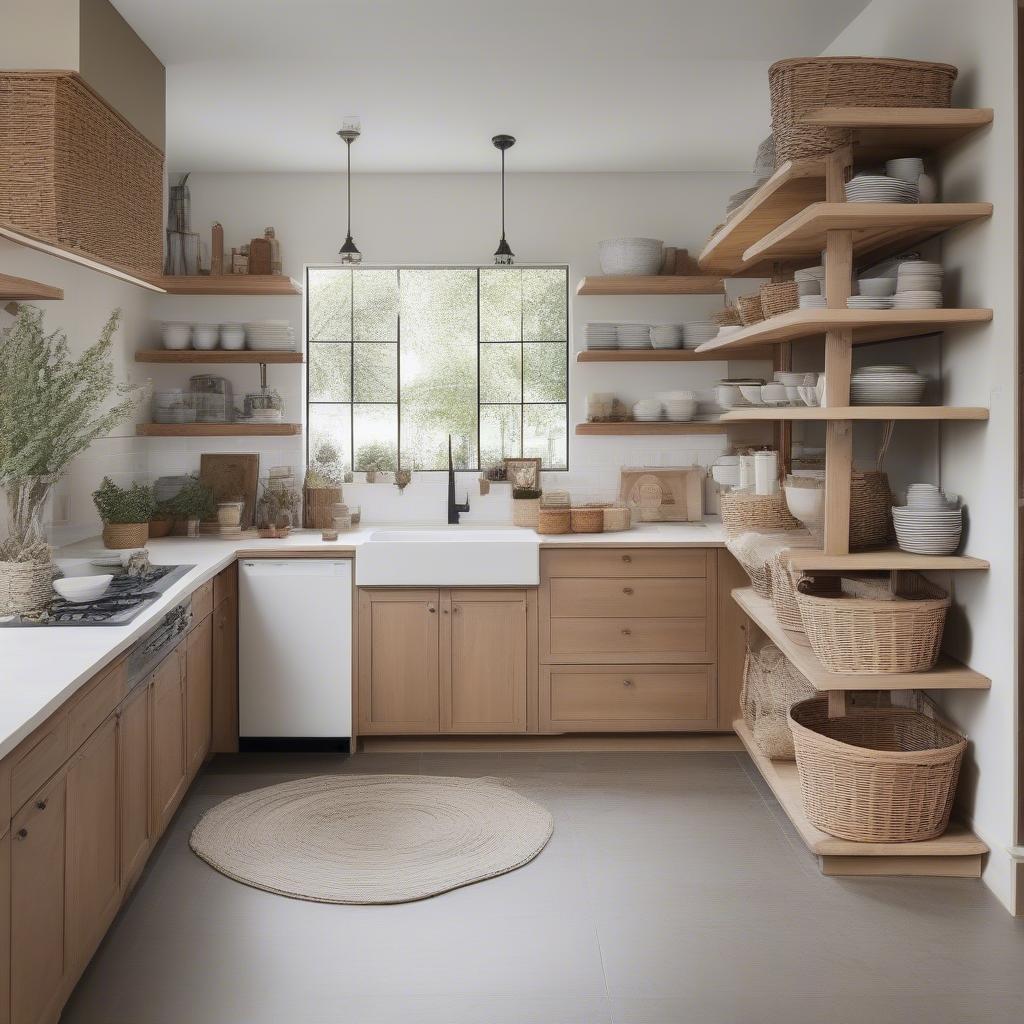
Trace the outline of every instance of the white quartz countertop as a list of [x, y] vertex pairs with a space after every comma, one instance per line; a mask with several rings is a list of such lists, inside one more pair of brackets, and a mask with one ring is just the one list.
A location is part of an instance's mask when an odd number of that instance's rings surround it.
[[[197, 538], [170, 538], [151, 540], [146, 547], [154, 564], [189, 564], [195, 566], [128, 625], [116, 627], [79, 627], [71, 626], [0, 628], [0, 757], [4, 756], [96, 674], [156, 624], [165, 612], [240, 556], [318, 554], [325, 556], [355, 554], [375, 530], [414, 529], [417, 524], [369, 524], [339, 536], [338, 542], [321, 542], [319, 531], [297, 531], [281, 540]], [[536, 535], [542, 547], [640, 546], [687, 547], [716, 547], [724, 545], [725, 535], [719, 520], [709, 519], [702, 523], [672, 523], [644, 524], [627, 531], [603, 534]], [[87, 557], [102, 548], [98, 538], [59, 550], [57, 560]], [[476, 528], [499, 529], [503, 524], [466, 523], [451, 530], [470, 532]]]

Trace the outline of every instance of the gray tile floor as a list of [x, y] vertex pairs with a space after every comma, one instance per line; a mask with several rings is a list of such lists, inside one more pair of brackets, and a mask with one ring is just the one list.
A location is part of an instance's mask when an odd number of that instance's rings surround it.
[[[64, 1012], [64, 1024], [683, 1024], [1000, 1024], [1024, 1020], [1024, 922], [1011, 919], [979, 881], [951, 879], [829, 879], [822, 877], [744, 754], [510, 754], [369, 754], [346, 760], [310, 755], [254, 755], [218, 759], [198, 778], [129, 903], [123, 909]], [[335, 771], [502, 776], [552, 809], [556, 834], [537, 860], [511, 874], [415, 904], [384, 907], [326, 906], [267, 895], [224, 878], [189, 852], [187, 835], [203, 811], [229, 795], [293, 777]]]

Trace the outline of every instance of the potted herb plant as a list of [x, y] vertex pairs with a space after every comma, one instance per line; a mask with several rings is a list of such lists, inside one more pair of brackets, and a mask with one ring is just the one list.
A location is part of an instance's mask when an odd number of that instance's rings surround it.
[[94, 503], [103, 522], [103, 541], [105, 547], [113, 549], [137, 548], [145, 545], [149, 534], [149, 521], [155, 512], [156, 504], [151, 486], [135, 481], [127, 488], [118, 487], [109, 477], [104, 477], [100, 486], [92, 495]]
[[165, 537], [170, 534], [174, 524], [174, 516], [169, 499], [156, 503], [153, 515], [150, 520], [148, 534], [150, 539]]
[[192, 537], [198, 536], [199, 521], [215, 516], [216, 504], [213, 491], [193, 475], [179, 492], [168, 503], [169, 509], [175, 519], [187, 522], [187, 536]]
[[340, 455], [335, 445], [327, 441], [318, 443], [313, 453], [313, 460], [307, 469], [304, 485], [303, 524], [306, 529], [324, 529], [332, 527], [332, 506], [342, 501], [342, 484], [344, 477], [344, 470], [340, 460]]

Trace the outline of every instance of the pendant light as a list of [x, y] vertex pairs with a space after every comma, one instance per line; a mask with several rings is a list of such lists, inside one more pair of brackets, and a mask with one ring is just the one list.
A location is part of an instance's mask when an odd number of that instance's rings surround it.
[[505, 134], [500, 134], [492, 137], [492, 144], [501, 151], [501, 222], [502, 232], [500, 241], [494, 255], [494, 261], [496, 265], [512, 265], [514, 261], [514, 255], [505, 237], [505, 152], [517, 142], [513, 136]]
[[354, 115], [347, 115], [343, 121], [343, 128], [336, 133], [346, 142], [347, 152], [347, 233], [345, 241], [339, 252], [340, 262], [347, 264], [359, 264], [362, 260], [362, 255], [354, 243], [351, 233], [351, 145], [361, 134], [360, 118]]

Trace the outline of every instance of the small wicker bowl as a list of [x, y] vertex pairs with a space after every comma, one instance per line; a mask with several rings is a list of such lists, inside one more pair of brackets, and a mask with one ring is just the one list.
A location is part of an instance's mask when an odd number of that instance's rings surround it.
[[574, 533], [599, 533], [604, 531], [604, 517], [605, 509], [601, 507], [586, 506], [571, 509], [571, 528]]
[[542, 506], [539, 510], [538, 516], [537, 533], [544, 535], [556, 535], [569, 533], [571, 529], [571, 514], [569, 508], [546, 507]]

